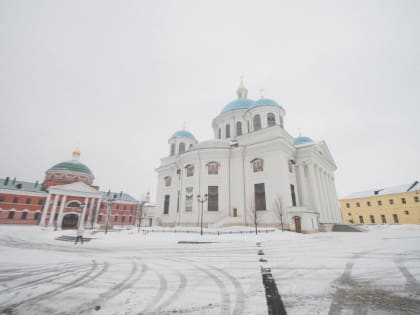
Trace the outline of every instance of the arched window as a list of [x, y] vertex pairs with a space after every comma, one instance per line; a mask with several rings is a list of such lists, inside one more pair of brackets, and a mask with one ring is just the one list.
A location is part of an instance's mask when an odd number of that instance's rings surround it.
[[165, 186], [168, 187], [171, 185], [171, 177], [170, 176], [166, 176], [164, 179], [165, 183]]
[[267, 116], [267, 126], [270, 127], [275, 126], [275, 115], [272, 113], [268, 113]]
[[242, 124], [241, 122], [237, 122], [236, 125], [236, 136], [241, 136], [242, 134]]
[[226, 130], [226, 138], [230, 138], [230, 124], [228, 124], [225, 126]]
[[260, 115], [255, 115], [253, 119], [254, 131], [260, 130], [261, 128], [261, 120]]
[[218, 138], [221, 139], [221, 128], [219, 128], [218, 131]]
[[211, 175], [217, 175], [218, 173], [219, 163], [215, 162], [210, 162], [207, 164], [208, 170], [208, 174]]
[[80, 205], [80, 203], [76, 201], [73, 201], [69, 203], [68, 202], [67, 207], [76, 208], [80, 208], [81, 203]]
[[18, 203], [18, 197], [14, 197], [13, 199], [13, 203]]
[[251, 163], [253, 167], [253, 172], [262, 172], [264, 169], [264, 161], [262, 159], [256, 158], [251, 161]]
[[170, 150], [170, 154], [172, 157], [175, 153], [175, 143], [172, 143], [171, 146]]
[[26, 200], [26, 204], [31, 204], [31, 198], [27, 198]]
[[247, 121], [247, 131], [249, 134], [250, 130], [250, 123], [251, 122]]
[[284, 129], [283, 119], [280, 115], [280, 127]]
[[179, 154], [181, 154], [185, 152], [185, 143], [181, 142], [179, 145]]

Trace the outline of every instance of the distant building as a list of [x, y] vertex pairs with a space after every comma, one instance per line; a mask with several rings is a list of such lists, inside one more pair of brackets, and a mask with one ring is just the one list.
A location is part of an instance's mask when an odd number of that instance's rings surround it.
[[[168, 155], [161, 159], [161, 165], [156, 169], [158, 176], [156, 211], [158, 218], [158, 224], [165, 226], [183, 225], [188, 226], [198, 226], [203, 216], [203, 225], [211, 227], [238, 225], [252, 225], [256, 219], [260, 225], [271, 226], [279, 226], [283, 221], [291, 230], [311, 232], [319, 230], [319, 223], [332, 224], [342, 222], [335, 188], [334, 175], [336, 165], [326, 143], [322, 141], [316, 142], [310, 138], [301, 136], [294, 138], [285, 130], [284, 123], [285, 109], [274, 100], [262, 97], [255, 101], [247, 98], [247, 90], [242, 83], [237, 91], [238, 98], [226, 105], [212, 123], [214, 139], [198, 142], [192, 133], [185, 130], [177, 131], [170, 137]], [[197, 200], [198, 194], [202, 199], [207, 199], [203, 204], [203, 215], [201, 215], [201, 205]]]
[[93, 186], [94, 176], [88, 167], [79, 161], [80, 151], [75, 149], [72, 160], [59, 163], [47, 170], [44, 181], [32, 183], [9, 178], [0, 178], [0, 224], [38, 224], [58, 228], [76, 228], [81, 223], [90, 226], [105, 225], [108, 204], [110, 208], [109, 225], [135, 225], [139, 202], [129, 195], [124, 193], [106, 192], [100, 191], [98, 186]]
[[340, 201], [342, 215], [344, 223], [367, 224], [420, 224], [420, 184], [417, 180], [413, 182], [405, 185], [383, 188], [355, 193], [344, 197]]

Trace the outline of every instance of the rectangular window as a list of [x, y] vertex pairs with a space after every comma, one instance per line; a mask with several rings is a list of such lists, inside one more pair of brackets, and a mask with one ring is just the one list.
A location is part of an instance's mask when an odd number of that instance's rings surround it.
[[187, 177], [190, 177], [194, 175], [194, 166], [192, 165], [188, 165], [187, 168]]
[[255, 210], [266, 210], [265, 190], [265, 186], [264, 183], [259, 183], [261, 184], [256, 184], [254, 185], [255, 195]]
[[394, 200], [393, 199], [389, 199], [389, 204], [392, 205], [394, 204]]
[[419, 197], [418, 196], [414, 196], [414, 201], [415, 203], [419, 203]]
[[371, 202], [369, 201], [367, 201], [367, 206], [370, 207], [371, 206]]
[[15, 212], [13, 211], [9, 211], [8, 218], [9, 219], [13, 219], [14, 217]]
[[5, 197], [4, 196], [0, 196], [0, 202], [4, 202], [5, 201]]
[[382, 201], [380, 200], [378, 200], [377, 203], [379, 206], [382, 206]]
[[36, 212], [34, 216], [34, 220], [38, 220], [40, 217], [40, 212]]
[[362, 224], [364, 224], [364, 220], [363, 216], [359, 216], [359, 222]]
[[356, 207], [360, 207], [360, 203], [358, 201], [356, 204]]
[[169, 207], [170, 195], [165, 195], [164, 198], [164, 214], [168, 214], [169, 212]]
[[375, 219], [373, 215], [370, 215], [370, 222], [373, 224], [375, 224]]
[[293, 184], [291, 184], [290, 186], [291, 192], [292, 204], [295, 208], [296, 204], [296, 199], [295, 188]]
[[13, 203], [18, 203], [18, 198], [16, 197], [13, 198]]
[[102, 215], [99, 215], [98, 218], [98, 222], [101, 222], [102, 220]]
[[350, 204], [348, 203], [346, 203], [346, 208], [350, 208]]
[[385, 215], [381, 215], [381, 220], [383, 224], [384, 224], [388, 223], [386, 222], [386, 218]]
[[208, 186], [208, 211], [218, 211], [218, 186]]
[[192, 211], [193, 201], [193, 187], [188, 187], [186, 188], [185, 211]]
[[125, 216], [122, 216], [122, 222], [125, 222]]
[[409, 211], [407, 210], [404, 211], [406, 215], [409, 215]]
[[395, 224], [398, 224], [399, 222], [398, 215], [397, 214], [393, 214], [393, 219]]
[[42, 205], [43, 203], [43, 199], [38, 199], [38, 205]]
[[118, 222], [118, 216], [115, 216], [114, 219], [115, 222]]
[[28, 213], [29, 212], [25, 211], [23, 213], [22, 211], [21, 218], [22, 220], [26, 220], [27, 219], [27, 215]]
[[133, 222], [132, 221], [132, 216], [129, 216], [129, 223]]
[[402, 204], [406, 204], [406, 198], [401, 198], [401, 200]]

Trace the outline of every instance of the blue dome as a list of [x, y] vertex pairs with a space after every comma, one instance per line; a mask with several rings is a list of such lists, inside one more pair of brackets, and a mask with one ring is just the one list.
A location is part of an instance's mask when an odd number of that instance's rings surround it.
[[182, 130], [175, 132], [170, 139], [178, 138], [182, 137], [186, 138], [190, 138], [194, 140], [196, 140], [194, 136], [191, 132], [185, 130]]
[[300, 137], [295, 138], [293, 142], [294, 145], [306, 144], [307, 143], [312, 143], [314, 142], [311, 138], [303, 136], [298, 136]]
[[233, 101], [229, 103], [223, 108], [222, 113], [238, 109], [247, 109], [251, 107], [254, 103], [254, 101], [253, 100], [244, 98], [245, 99], [238, 99]]
[[250, 109], [253, 108], [260, 106], [279, 106], [279, 104], [275, 101], [271, 99], [266, 98], [262, 98], [258, 100], [254, 102], [254, 103], [251, 107], [250, 105]]

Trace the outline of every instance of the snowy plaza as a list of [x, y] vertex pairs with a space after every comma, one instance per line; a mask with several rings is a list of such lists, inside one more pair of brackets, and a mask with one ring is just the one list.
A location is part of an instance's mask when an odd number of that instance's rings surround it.
[[[228, 314], [268, 314], [268, 307], [261, 269], [270, 268], [283, 303], [288, 314], [420, 314], [420, 226], [372, 226], [362, 233], [340, 232], [301, 234], [279, 231], [256, 234], [200, 235], [196, 233], [153, 232], [143, 233], [134, 229], [117, 232], [86, 234], [91, 240], [83, 245], [57, 239], [61, 236], [75, 236], [75, 231], [54, 231], [46, 229], [41, 232], [39, 226], [2, 226], [0, 230], [0, 306], [0, 314]], [[228, 231], [239, 231], [247, 228], [232, 228]]]

